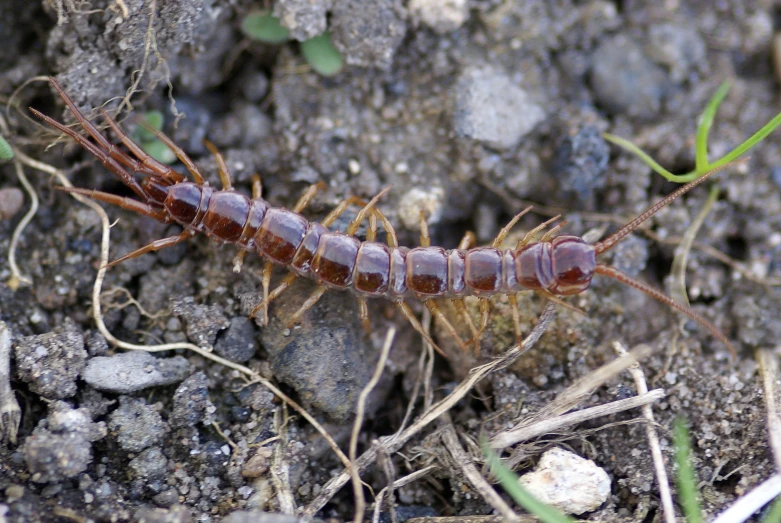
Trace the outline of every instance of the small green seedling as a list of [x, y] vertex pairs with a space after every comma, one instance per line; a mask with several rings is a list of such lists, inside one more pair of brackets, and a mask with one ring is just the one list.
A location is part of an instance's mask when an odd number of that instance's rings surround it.
[[688, 429], [683, 419], [679, 418], [674, 422], [673, 431], [673, 442], [675, 450], [675, 458], [677, 466], [677, 481], [679, 497], [687, 523], [702, 523], [703, 520], [700, 497], [694, 470]]
[[781, 112], [752, 136], [721, 158], [712, 163], [708, 163], [708, 153], [707, 140], [717, 109], [729, 92], [730, 84], [725, 82], [718, 89], [707, 105], [700, 117], [697, 130], [695, 146], [695, 170], [682, 175], [675, 175], [668, 171], [641, 149], [626, 139], [607, 133], [602, 134], [606, 140], [633, 153], [656, 172], [668, 180], [677, 183], [686, 183], [696, 179], [709, 170], [722, 166], [738, 158], [760, 142], [778, 127], [781, 123]]
[[517, 503], [530, 513], [538, 518], [544, 523], [573, 523], [576, 521], [555, 508], [545, 504], [537, 499], [520, 484], [518, 476], [512, 472], [509, 468], [504, 465], [499, 457], [490, 447], [485, 439], [481, 444], [483, 454], [486, 458], [486, 462], [490, 470], [497, 478], [504, 489], [513, 499]]
[[[333, 76], [339, 73], [343, 67], [343, 60], [341, 55], [331, 42], [330, 33], [326, 32], [300, 43], [300, 49], [304, 58], [313, 70], [323, 76]], [[271, 44], [279, 44], [287, 42], [290, 38], [288, 30], [282, 26], [279, 19], [266, 11], [250, 13], [242, 21], [242, 30], [246, 36], [253, 40]]]
[[302, 54], [313, 70], [324, 76], [333, 76], [339, 73], [343, 67], [343, 60], [341, 55], [331, 42], [330, 33], [326, 31], [320, 35], [314, 37], [305, 41], [301, 42], [300, 46]]
[[0, 160], [4, 161], [11, 160], [14, 156], [13, 150], [11, 146], [5, 139], [1, 134], [0, 137]]
[[241, 28], [245, 35], [254, 40], [271, 44], [280, 44], [289, 41], [289, 33], [287, 29], [281, 25], [280, 20], [276, 17], [265, 11], [261, 11], [248, 14], [242, 21]]
[[[154, 136], [155, 135], [140, 124], [133, 133], [132, 137], [141, 147], [144, 151], [158, 161], [164, 164], [171, 164], [175, 162], [177, 158], [174, 152]], [[160, 111], [149, 111], [143, 115], [142, 119], [148, 124], [148, 126], [159, 131], [163, 128], [164, 116]]]

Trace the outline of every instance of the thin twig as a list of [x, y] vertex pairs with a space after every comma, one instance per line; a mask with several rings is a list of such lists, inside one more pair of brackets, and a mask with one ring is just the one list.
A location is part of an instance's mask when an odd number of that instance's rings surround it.
[[287, 412], [283, 404], [283, 409], [277, 409], [274, 416], [275, 431], [279, 436], [279, 440], [275, 443], [274, 448], [271, 466], [269, 470], [273, 484], [276, 490], [277, 497], [279, 504], [279, 509], [282, 514], [289, 515], [293, 515], [298, 511], [295, 502], [290, 483], [289, 470], [289, 466], [285, 459], [285, 451], [288, 440], [287, 435], [288, 419], [281, 420], [282, 414]]
[[[658, 484], [664, 519], [668, 523], [676, 523], [675, 511], [665, 464], [658, 436], [655, 427], [655, 421], [651, 404], [641, 406], [641, 411], [647, 422], [645, 427]], [[639, 364], [635, 363], [628, 368], [635, 382], [638, 395], [642, 396], [648, 393], [648, 388], [645, 376]], [[621, 356], [627, 354], [627, 350], [623, 345], [616, 341], [613, 345], [616, 352]]]
[[658, 401], [666, 396], [663, 389], [655, 389], [645, 394], [589, 408], [574, 412], [540, 420], [529, 425], [525, 425], [499, 433], [490, 440], [490, 446], [494, 449], [502, 449], [533, 438], [559, 430], [566, 427], [602, 416], [609, 415], [639, 407]]
[[486, 502], [498, 512], [506, 521], [515, 522], [519, 522], [520, 518], [493, 488], [483, 476], [474, 464], [471, 458], [459, 443], [455, 428], [448, 413], [446, 413], [442, 416], [444, 423], [444, 428], [441, 435], [444, 444], [457, 466], [459, 466], [464, 475], [467, 479]]
[[359, 523], [363, 522], [365, 510], [365, 499], [359, 471], [355, 465], [357, 457], [357, 446], [361, 428], [365, 414], [366, 401], [369, 395], [378, 383], [384, 370], [390, 349], [396, 333], [395, 327], [391, 326], [387, 332], [380, 356], [377, 362], [374, 372], [369, 381], [361, 391], [358, 398], [356, 410], [356, 418], [354, 422], [349, 444], [350, 474], [352, 479], [355, 502], [355, 506], [354, 523]]
[[[7, 282], [7, 284], [12, 290], [16, 290], [20, 285], [31, 285], [32, 281], [29, 277], [22, 275], [16, 262], [16, 253], [19, 241], [24, 230], [35, 215], [39, 207], [39, 200], [37, 194], [25, 175], [19, 152], [16, 147], [12, 146], [14, 153], [13, 161], [17, 177], [29, 196], [31, 201], [30, 209], [25, 214], [17, 225], [12, 234], [8, 252], [8, 260], [11, 276]], [[0, 133], [6, 136], [10, 136], [10, 131], [4, 118], [0, 115]]]
[[766, 406], [769, 441], [773, 454], [777, 473], [781, 473], [781, 416], [779, 416], [779, 403], [781, 400], [781, 389], [778, 356], [770, 350], [764, 349], [759, 349], [756, 356], [759, 363]]
[[[471, 391], [475, 384], [490, 374], [511, 365], [516, 359], [534, 345], [542, 335], [555, 317], [555, 304], [548, 303], [542, 313], [539, 321], [527, 338], [518, 346], [511, 348], [499, 358], [485, 365], [472, 369], [466, 379], [459, 384], [450, 394], [435, 404], [425, 412], [408, 428], [401, 433], [382, 438], [356, 460], [355, 465], [360, 471], [375, 462], [379, 446], [383, 446], [388, 453], [395, 452], [404, 445], [407, 441], [449, 410]], [[320, 493], [310, 504], [301, 511], [300, 515], [306, 517], [313, 517], [350, 479], [349, 471], [345, 470], [324, 485]]]
[[748, 493], [742, 496], [732, 505], [726, 510], [717, 516], [711, 523], [742, 523], [747, 520], [756, 512], [772, 500], [781, 494], [781, 475], [776, 474], [757, 486]]
[[11, 335], [10, 330], [5, 322], [0, 321], [0, 442], [8, 441], [15, 446], [19, 427], [21, 420], [21, 410], [10, 383], [10, 367]]
[[[390, 490], [402, 487], [418, 479], [439, 468], [439, 465], [430, 465], [414, 472], [395, 481], [390, 485], [380, 490], [375, 499], [375, 506], [372, 519], [372, 523], [379, 523], [382, 510], [382, 505], [386, 496], [390, 491]], [[392, 506], [390, 510], [394, 510]]]

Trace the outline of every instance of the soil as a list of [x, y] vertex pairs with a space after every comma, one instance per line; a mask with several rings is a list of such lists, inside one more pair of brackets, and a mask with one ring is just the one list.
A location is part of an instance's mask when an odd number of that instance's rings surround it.
[[[675, 189], [635, 157], [604, 142], [602, 131], [628, 138], [673, 172], [692, 170], [697, 118], [722, 81], [733, 88], [719, 109], [710, 137], [711, 160], [722, 156], [774, 117], [780, 108], [773, 50], [780, 11], [770, 0], [648, 2], [456, 0], [452, 1], [344, 0], [262, 2], [198, 0], [50, 1], [0, 0], [0, 94], [10, 143], [34, 159], [62, 169], [74, 185], [133, 198], [133, 194], [85, 151], [33, 120], [28, 105], [69, 124], [74, 121], [44, 77], [54, 76], [81, 110], [99, 122], [97, 108], [119, 109], [123, 127], [135, 129], [130, 112], [162, 111], [165, 131], [194, 159], [211, 185], [221, 186], [216, 162], [202, 143], [208, 137], [223, 153], [237, 190], [249, 194], [254, 173], [262, 175], [263, 197], [274, 206], [291, 208], [311, 183], [326, 182], [305, 212], [316, 221], [352, 194], [367, 199], [393, 184], [377, 206], [397, 229], [400, 245], [418, 245], [420, 210], [427, 212], [432, 244], [454, 249], [470, 229], [484, 245], [529, 201], [538, 206], [516, 228], [527, 231], [560, 211], [569, 219], [563, 233], [598, 237]], [[20, 272], [32, 282], [15, 281], [7, 253], [31, 197], [0, 209], [0, 315], [11, 334], [11, 386], [23, 412], [15, 443], [0, 437], [0, 521], [243, 521], [247, 510], [289, 514], [309, 505], [344, 467], [313, 426], [259, 382], [250, 383], [236, 370], [183, 349], [127, 358], [98, 332], [92, 314], [92, 290], [100, 258], [100, 222], [95, 212], [55, 189], [52, 176], [23, 165], [41, 204], [14, 249]], [[586, 316], [559, 305], [557, 318], [537, 345], [510, 367], [496, 371], [449, 412], [477, 468], [485, 460], [475, 443], [540, 410], [568, 386], [616, 357], [614, 343], [653, 348], [641, 365], [652, 388], [663, 388], [667, 396], [652, 406], [671, 477], [673, 419], [683, 417], [690, 425], [694, 464], [706, 514], [714, 516], [776, 471], [769, 442], [757, 350], [778, 350], [781, 328], [781, 246], [781, 132], [776, 131], [752, 151], [749, 163], [713, 178], [721, 191], [689, 257], [685, 280], [692, 307], [724, 331], [739, 351], [736, 359], [704, 329], [624, 284], [597, 275], [590, 290], [567, 301]], [[269, 326], [245, 319], [260, 298], [263, 261], [251, 253], [238, 274], [233, 271], [235, 250], [202, 237], [110, 267], [103, 285], [104, 324], [117, 339], [144, 345], [191, 341], [272, 381], [320, 421], [342, 449], [347, 449], [361, 391], [373, 373], [388, 327], [398, 328], [384, 373], [366, 404], [357, 452], [401, 428], [410, 399], [415, 401], [413, 419], [467, 376], [470, 369], [500, 355], [516, 341], [508, 300], [498, 296], [479, 352], [457, 348], [440, 321], [431, 330], [448, 359], [437, 357], [423, 392], [415, 398], [422, 341], [390, 302], [370, 302], [371, 335], [364, 332], [354, 298], [330, 291], [290, 330], [285, 322], [315, 287], [298, 281], [271, 304]], [[507, 450], [519, 474], [532, 470], [543, 452], [557, 445], [592, 460], [609, 474], [610, 493], [588, 519], [603, 521], [662, 521], [662, 511], [644, 423], [637, 409], [587, 422]], [[390, 455], [362, 471], [368, 505], [389, 480], [434, 465], [431, 473], [395, 491], [396, 519], [493, 514], [442, 444], [440, 419]], [[709, 193], [701, 186], [651, 219], [653, 238], [637, 232], [601, 259], [656, 287], [668, 286], [675, 241], [689, 229]], [[273, 9], [297, 38], [307, 38], [327, 27], [346, 64], [340, 74], [325, 78], [309, 68], [296, 40], [274, 45], [250, 40], [241, 31], [242, 18], [260, 7]], [[112, 259], [180, 230], [109, 205]], [[623, 372], [588, 396], [581, 408], [636, 395], [632, 375]], [[347, 485], [316, 514], [321, 519], [352, 520], [356, 504]], [[543, 296], [521, 296], [521, 325], [527, 334], [544, 308]], [[0, 190], [23, 189], [13, 162], [0, 163]], [[703, 245], [731, 257], [758, 278], [716, 259]], [[358, 209], [351, 208], [334, 226], [344, 228]], [[466, 304], [477, 320], [480, 308], [471, 301]], [[425, 307], [411, 304], [418, 319]], [[392, 521], [386, 504], [381, 520]]]

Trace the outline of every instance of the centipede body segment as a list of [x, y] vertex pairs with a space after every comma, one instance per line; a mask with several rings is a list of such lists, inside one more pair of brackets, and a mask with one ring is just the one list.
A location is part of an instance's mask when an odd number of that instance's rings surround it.
[[[596, 259], [660, 209], [721, 170], [715, 169], [675, 191], [607, 238], [591, 246], [577, 236], [557, 235], [564, 223], [554, 226], [536, 242], [532, 237], [551, 223], [547, 222], [529, 233], [512, 249], [499, 248], [511, 228], [528, 209], [523, 210], [499, 234], [490, 247], [474, 247], [474, 237], [468, 234], [456, 250], [431, 246], [425, 219], [421, 217], [421, 247], [411, 248], [399, 246], [393, 225], [375, 206], [387, 189], [368, 202], [353, 197], [341, 203], [321, 222], [309, 221], [301, 213], [323, 184], [311, 186], [291, 210], [273, 207], [261, 197], [260, 182], [255, 181], [251, 198], [235, 191], [224, 159], [211, 144], [206, 144], [217, 160], [222, 186], [220, 190], [205, 183], [203, 176], [188, 155], [160, 131], [148, 129], [172, 149], [193, 179], [153, 159], [131, 140], [105, 111], [101, 114], [128, 152], [110, 143], [91, 122], [83, 116], [53, 77], [51, 83], [92, 140], [31, 108], [34, 115], [77, 141], [136, 194], [140, 200], [87, 189], [65, 189], [163, 221], [183, 225], [183, 233], [156, 241], [110, 263], [116, 263], [180, 243], [198, 233], [238, 246], [240, 250], [234, 261], [235, 269], [240, 269], [245, 252], [254, 252], [265, 260], [262, 277], [263, 300], [250, 315], [262, 314], [262, 321], [267, 321], [267, 305], [299, 277], [313, 279], [319, 288], [288, 321], [292, 324], [329, 289], [348, 291], [357, 297], [363, 322], [369, 328], [367, 299], [380, 298], [391, 300], [419, 333], [435, 347], [406, 302], [410, 299], [421, 300], [463, 347], [478, 340], [489, 321], [488, 296], [506, 294], [514, 311], [515, 335], [521, 337], [515, 293], [525, 290], [537, 290], [550, 299], [581, 293], [588, 289], [595, 273], [622, 281], [697, 321], [734, 352], [732, 345], [717, 327], [688, 307], [677, 303], [660, 291], [613, 268], [598, 263]], [[436, 304], [439, 299], [451, 300], [471, 331], [472, 339], [464, 342]], [[344, 233], [328, 229], [351, 204], [362, 208]], [[462, 301], [469, 295], [481, 299], [480, 325], [475, 325]], [[273, 290], [269, 284], [274, 264], [289, 269], [289, 274]], [[360, 223], [369, 219], [368, 239], [362, 242], [355, 235]], [[379, 221], [387, 232], [388, 244], [375, 241]], [[140, 183], [132, 173], [144, 175]]]

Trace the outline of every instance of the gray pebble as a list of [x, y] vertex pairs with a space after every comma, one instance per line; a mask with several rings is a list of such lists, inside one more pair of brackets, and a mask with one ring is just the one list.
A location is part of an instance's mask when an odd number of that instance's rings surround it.
[[29, 471], [32, 475], [31, 479], [37, 483], [57, 482], [74, 477], [85, 471], [92, 459], [91, 446], [90, 442], [80, 434], [76, 433], [54, 434], [46, 430], [37, 431], [27, 438], [24, 447], [24, 456]]
[[683, 25], [668, 23], [652, 25], [648, 32], [648, 42], [645, 47], [648, 56], [657, 62], [668, 67], [671, 79], [677, 83], [685, 80], [695, 72], [699, 71], [707, 64], [706, 53], [706, 46], [695, 26], [691, 24]]
[[184, 320], [186, 325], [185, 329], [188, 339], [193, 343], [201, 347], [213, 347], [218, 332], [229, 327], [230, 323], [224, 314], [221, 307], [217, 305], [202, 305], [194, 303], [193, 297], [171, 299], [171, 310], [172, 314], [179, 316]]
[[191, 523], [192, 519], [190, 511], [187, 507], [180, 505], [175, 505], [167, 509], [163, 508], [145, 507], [140, 508], [134, 515], [133, 520], [142, 523]]
[[[258, 511], [235, 511], [222, 520], [223, 523], [302, 523], [304, 520], [295, 516], [269, 513]], [[323, 520], [318, 519], [310, 520], [313, 523], [323, 523]]]
[[646, 267], [649, 255], [647, 240], [634, 235], [630, 235], [613, 248], [612, 266], [624, 273], [635, 278]]
[[781, 288], [770, 288], [759, 296], [742, 296], [735, 301], [732, 309], [740, 341], [745, 343], [752, 347], [773, 347], [781, 337], [781, 321], [779, 321], [778, 312], [781, 308]]
[[63, 401], [58, 401], [51, 405], [51, 411], [47, 419], [47, 427], [50, 432], [61, 434], [76, 434], [80, 435], [90, 442], [97, 441], [105, 437], [107, 433], [105, 422], [93, 422], [92, 413], [86, 408], [82, 408], [74, 409], [67, 403]]
[[77, 390], [76, 381], [84, 369], [87, 354], [83, 337], [68, 320], [63, 326], [45, 334], [19, 338], [15, 350], [17, 373], [18, 378], [27, 383], [33, 392], [49, 399], [58, 399], [73, 396]]
[[405, 15], [404, 8], [398, 0], [337, 0], [331, 13], [331, 24], [332, 40], [335, 46], [342, 52], [347, 64], [385, 69], [390, 67], [396, 50], [401, 43], [406, 33]]
[[130, 461], [129, 466], [133, 474], [136, 479], [142, 479], [148, 482], [159, 481], [165, 478], [167, 470], [167, 459], [159, 447], [153, 447], [147, 449], [140, 453], [137, 457]]
[[611, 114], [620, 114], [625, 113], [645, 118], [652, 118], [660, 112], [662, 100], [669, 88], [670, 81], [664, 71], [647, 57], [639, 46], [627, 36], [622, 34], [604, 41], [593, 53], [590, 80], [598, 103]]
[[240, 84], [241, 92], [245, 100], [252, 103], [258, 103], [265, 97], [268, 92], [269, 86], [269, 81], [267, 76], [261, 71], [249, 71], [243, 74], [242, 74], [239, 80]]
[[247, 361], [254, 356], [256, 347], [254, 337], [255, 331], [250, 320], [242, 316], [238, 316], [230, 319], [230, 325], [226, 331], [218, 338], [215, 344], [214, 349], [217, 354], [233, 362], [243, 362]]
[[585, 125], [572, 135], [565, 136], [558, 146], [556, 153], [553, 172], [564, 190], [572, 192], [582, 200], [586, 200], [593, 195], [593, 191], [604, 186], [605, 182], [604, 174], [607, 168], [610, 150], [606, 142], [597, 128], [591, 125]]
[[116, 438], [120, 446], [128, 452], [139, 452], [149, 447], [160, 443], [168, 430], [166, 425], [156, 407], [147, 405], [146, 400], [123, 396], [120, 399], [120, 407], [109, 415], [109, 427], [111, 431], [116, 433]]
[[[353, 415], [359, 392], [366, 384], [373, 369], [364, 339], [362, 327], [354, 307], [354, 300], [346, 293], [331, 292], [326, 294], [302, 318], [299, 324], [291, 330], [286, 328], [287, 319], [300, 305], [302, 300], [293, 293], [283, 294], [274, 302], [275, 306], [270, 309], [269, 325], [262, 331], [262, 343], [268, 352], [274, 377], [295, 389], [306, 405], [316, 407], [329, 415], [335, 420], [344, 420]], [[302, 293], [311, 292], [311, 284]]]
[[33, 481], [41, 483], [46, 482], [55, 482], [74, 477], [83, 472], [92, 460], [91, 443], [105, 437], [107, 430], [104, 422], [94, 423], [87, 408], [73, 409], [67, 402], [59, 401], [52, 404], [48, 417], [40, 422], [31, 436], [26, 439], [23, 451], [25, 460]]
[[503, 72], [488, 67], [466, 70], [456, 82], [455, 93], [455, 105], [453, 115], [453, 123], [455, 131], [459, 136], [481, 141], [493, 147], [504, 149], [513, 147], [540, 122], [544, 119], [545, 114], [542, 108], [530, 100], [528, 94]]
[[97, 357], [90, 359], [84, 371], [83, 378], [89, 385], [98, 390], [115, 393], [126, 394], [154, 386], [169, 385], [183, 380], [190, 372], [190, 364], [183, 356], [176, 356], [169, 358], [156, 358], [145, 351], [132, 351], [125, 353], [119, 353], [110, 357]]
[[441, 34], [453, 31], [459, 28], [469, 18], [469, 4], [467, 0], [410, 0], [408, 4], [408, 8], [411, 14], [428, 26], [437, 33]]
[[205, 373], [197, 372], [180, 384], [173, 397], [173, 410], [169, 420], [173, 427], [193, 427], [199, 422], [209, 424], [212, 420], [215, 407], [209, 400], [208, 393], [208, 379]]
[[24, 202], [24, 196], [21, 190], [14, 187], [0, 189], [0, 220], [6, 220], [12, 218], [21, 208]]
[[326, 17], [327, 11], [331, 6], [333, 0], [278, 0], [274, 6], [273, 15], [279, 18], [282, 26], [288, 29], [291, 38], [301, 41], [309, 39], [324, 32], [326, 28]]

